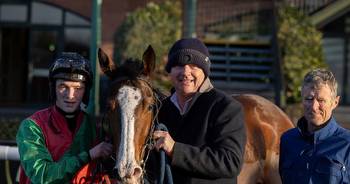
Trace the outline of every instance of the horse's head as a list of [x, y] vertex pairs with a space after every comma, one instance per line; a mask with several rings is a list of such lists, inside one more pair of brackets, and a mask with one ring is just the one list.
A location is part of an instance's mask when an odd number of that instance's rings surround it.
[[155, 54], [153, 49], [150, 45], [143, 55], [142, 61], [129, 59], [120, 66], [116, 66], [112, 60], [99, 48], [99, 60], [102, 71], [108, 76], [111, 82], [108, 98], [108, 110], [106, 118], [109, 125], [108, 126], [116, 152], [116, 158], [115, 169], [116, 171], [123, 183], [141, 183], [143, 172], [143, 158], [145, 151], [146, 144], [150, 138], [150, 133], [153, 128], [153, 124], [158, 102], [157, 96], [148, 80], [155, 67]]

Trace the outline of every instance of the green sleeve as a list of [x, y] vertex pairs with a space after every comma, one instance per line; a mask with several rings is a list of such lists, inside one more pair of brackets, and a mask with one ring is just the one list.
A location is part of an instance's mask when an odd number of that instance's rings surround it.
[[66, 155], [59, 160], [60, 161], [54, 162], [46, 146], [44, 137], [40, 128], [36, 123], [29, 119], [25, 119], [21, 124], [17, 133], [16, 140], [18, 146], [20, 157], [21, 164], [26, 174], [30, 179], [32, 183], [39, 183], [43, 184], [48, 183], [52, 184], [55, 183], [68, 183], [79, 169], [85, 164], [89, 161], [89, 154], [85, 151], [81, 152], [75, 156], [66, 156]]

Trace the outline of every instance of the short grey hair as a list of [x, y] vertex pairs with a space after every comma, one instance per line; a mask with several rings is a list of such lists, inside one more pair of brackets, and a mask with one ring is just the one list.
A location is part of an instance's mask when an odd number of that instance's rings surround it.
[[318, 68], [311, 71], [306, 74], [303, 81], [302, 88], [303, 88], [310, 85], [316, 88], [320, 87], [320, 85], [328, 85], [331, 91], [333, 99], [337, 97], [337, 89], [338, 85], [336, 80], [332, 72], [326, 69], [322, 69]]

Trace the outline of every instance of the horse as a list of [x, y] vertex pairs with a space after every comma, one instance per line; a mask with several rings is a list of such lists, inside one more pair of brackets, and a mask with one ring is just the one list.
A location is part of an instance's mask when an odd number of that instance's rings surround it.
[[152, 135], [160, 102], [161, 94], [156, 91], [152, 86], [149, 80], [151, 74], [155, 68], [155, 52], [150, 45], [143, 54], [142, 61], [129, 59], [125, 61], [123, 65], [117, 67], [113, 61], [103, 50], [99, 49], [98, 54], [100, 66], [103, 73], [108, 76], [111, 82], [107, 99], [108, 109], [105, 121], [108, 122], [107, 128], [107, 134], [111, 135], [112, 142], [116, 151], [115, 156], [115, 161], [114, 169], [120, 181], [124, 184], [137, 184], [143, 182], [144, 166], [144, 162], [143, 158], [148, 156], [148, 147], [152, 142]]
[[282, 134], [287, 130], [294, 127], [293, 123], [285, 113], [278, 107], [270, 101], [260, 96], [252, 94], [242, 94], [238, 95], [232, 95], [233, 98], [237, 100], [242, 104], [244, 111], [244, 116], [246, 129], [247, 141], [245, 147], [244, 162], [240, 173], [238, 177], [238, 184], [254, 184], [258, 183], [279, 184], [281, 183], [278, 169], [279, 163], [279, 140]]
[[[150, 76], [155, 68], [155, 53], [152, 47], [148, 47], [143, 55], [141, 65], [136, 65], [135, 62], [125, 62], [123, 66], [117, 67], [109, 56], [100, 49], [98, 53], [101, 69], [109, 78], [112, 82], [107, 99], [109, 108], [106, 118], [109, 123], [107, 130], [113, 135], [116, 162], [114, 167], [121, 182], [127, 184], [142, 183], [144, 172], [144, 162], [143, 158], [147, 157], [147, 147], [150, 143], [159, 106], [159, 95], [152, 86], [150, 82]], [[284, 131], [294, 126], [285, 113], [270, 101], [262, 97], [251, 94], [232, 95], [232, 97], [240, 102], [243, 106], [245, 117], [245, 123], [247, 134], [247, 141], [245, 149], [244, 163], [240, 174], [238, 177], [238, 183], [242, 184], [251, 183], [281, 183], [278, 171], [279, 145], [279, 138]]]

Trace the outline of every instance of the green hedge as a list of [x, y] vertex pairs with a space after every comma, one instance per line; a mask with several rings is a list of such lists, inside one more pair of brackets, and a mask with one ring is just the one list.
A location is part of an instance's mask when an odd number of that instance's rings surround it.
[[15, 140], [16, 135], [19, 125], [22, 120], [22, 118], [14, 117], [10, 118], [0, 118], [0, 140]]
[[285, 88], [285, 94], [287, 103], [297, 103], [301, 101], [301, 86], [304, 75], [313, 68], [327, 67], [324, 61], [322, 46], [321, 42], [322, 40], [322, 35], [311, 22], [308, 16], [299, 11], [295, 8], [287, 6], [284, 6], [279, 9], [279, 21], [278, 40], [281, 48], [282, 64], [282, 71], [284, 79]]
[[123, 61], [126, 58], [141, 58], [142, 54], [149, 44], [156, 50], [157, 60], [155, 80], [155, 85], [160, 88], [164, 89], [168, 89], [170, 85], [164, 72], [165, 59], [170, 46], [178, 39], [181, 37], [181, 10], [182, 10], [180, 1], [165, 1], [159, 4], [151, 2], [146, 5], [146, 6], [128, 14], [126, 18], [118, 30], [115, 37], [115, 53], [114, 57], [117, 62]]

